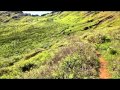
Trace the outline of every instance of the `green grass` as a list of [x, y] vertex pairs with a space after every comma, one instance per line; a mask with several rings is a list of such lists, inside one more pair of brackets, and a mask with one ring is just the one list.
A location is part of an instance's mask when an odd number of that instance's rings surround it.
[[[33, 16], [23, 16], [16, 20], [4, 15], [0, 15], [1, 20], [0, 21], [0, 78], [85, 78], [83, 79], [92, 78], [98, 78], [99, 70], [98, 72], [99, 64], [98, 59], [95, 55], [94, 50], [98, 50], [109, 63], [109, 70], [112, 75], [112, 78], [120, 78], [119, 73], [119, 69], [120, 49], [120, 27], [119, 22], [120, 24], [119, 16], [120, 16], [119, 12], [98, 12], [92, 11], [94, 12], [70, 11], [65, 11], [60, 13], [54, 13], [53, 15], [49, 14], [45, 16], [31, 17]], [[32, 56], [26, 60], [25, 57], [31, 55], [35, 53], [41, 49], [45, 50], [36, 54]], [[8, 23], [3, 21], [7, 19], [11, 20]], [[110, 16], [114, 16], [110, 18], [106, 18]], [[83, 46], [79, 47], [79, 43], [81, 46], [83, 43]]]

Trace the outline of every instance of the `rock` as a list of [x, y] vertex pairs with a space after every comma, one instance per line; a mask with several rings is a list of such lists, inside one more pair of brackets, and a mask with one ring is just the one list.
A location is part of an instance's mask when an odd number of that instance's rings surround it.
[[31, 14], [29, 14], [25, 13], [24, 16], [31, 16]]
[[12, 19], [17, 19], [21, 17], [18, 16], [13, 16]]
[[33, 17], [38, 16], [40, 15], [32, 15]]

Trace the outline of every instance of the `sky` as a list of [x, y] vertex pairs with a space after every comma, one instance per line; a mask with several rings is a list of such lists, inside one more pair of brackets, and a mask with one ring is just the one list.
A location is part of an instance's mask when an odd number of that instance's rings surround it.
[[39, 15], [43, 15], [42, 14], [53, 12], [51, 11], [23, 11], [23, 13], [29, 13], [33, 15], [37, 15], [35, 14]]

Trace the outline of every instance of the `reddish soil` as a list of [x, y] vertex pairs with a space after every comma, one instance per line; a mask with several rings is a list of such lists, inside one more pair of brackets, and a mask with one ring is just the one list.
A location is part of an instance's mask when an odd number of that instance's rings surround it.
[[96, 52], [96, 53], [99, 58], [100, 66], [99, 71], [99, 75], [100, 79], [109, 79], [111, 77], [109, 73], [107, 68], [108, 62], [101, 56], [99, 52]]

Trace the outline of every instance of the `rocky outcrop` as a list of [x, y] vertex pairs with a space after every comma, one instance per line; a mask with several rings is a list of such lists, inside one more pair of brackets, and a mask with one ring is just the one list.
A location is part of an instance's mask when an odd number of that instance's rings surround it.
[[6, 23], [10, 21], [12, 19], [18, 20], [19, 19], [23, 16], [32, 16], [29, 14], [25, 14], [21, 11], [0, 11], [0, 22]]
[[21, 11], [0, 11], [0, 21], [4, 23], [6, 23], [10, 21], [12, 19], [18, 19], [23, 16], [24, 16], [23, 12]]
[[0, 11], [0, 15], [7, 16], [16, 16], [14, 15], [23, 16], [24, 15], [22, 11]]

